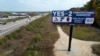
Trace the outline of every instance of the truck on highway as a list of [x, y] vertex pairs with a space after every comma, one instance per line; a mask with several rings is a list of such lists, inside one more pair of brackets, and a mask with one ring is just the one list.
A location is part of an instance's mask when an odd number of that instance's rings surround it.
[[1, 16], [0, 17], [0, 24], [5, 25], [6, 23], [6, 21], [2, 19], [4, 18]]

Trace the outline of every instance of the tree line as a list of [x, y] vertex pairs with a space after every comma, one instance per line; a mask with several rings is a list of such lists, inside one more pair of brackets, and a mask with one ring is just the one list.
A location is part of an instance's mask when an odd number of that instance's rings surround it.
[[90, 1], [86, 3], [88, 4], [86, 4], [82, 7], [72, 8], [69, 10], [76, 11], [94, 11], [95, 13], [95, 20], [93, 26], [100, 28], [100, 0], [90, 0]]

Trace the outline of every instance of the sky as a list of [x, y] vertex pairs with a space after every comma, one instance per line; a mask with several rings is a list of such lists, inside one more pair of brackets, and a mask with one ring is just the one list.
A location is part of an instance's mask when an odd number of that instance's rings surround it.
[[85, 5], [88, 1], [91, 1], [89, 0], [0, 0], [0, 11], [46, 11], [59, 10], [67, 10], [74, 7], [81, 7]]

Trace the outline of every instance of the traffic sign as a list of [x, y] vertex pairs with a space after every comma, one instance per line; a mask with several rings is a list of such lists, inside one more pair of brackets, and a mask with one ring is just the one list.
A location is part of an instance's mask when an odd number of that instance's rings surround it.
[[72, 14], [72, 18], [73, 18], [71, 23], [74, 24], [93, 24], [94, 20], [94, 12], [73, 12]]
[[74, 24], [93, 24], [94, 20], [94, 12], [76, 12], [72, 11], [74, 12], [70, 11], [52, 11], [52, 22], [55, 23], [61, 23]]
[[66, 23], [70, 24], [70, 31], [69, 40], [68, 51], [72, 50], [71, 49], [72, 35], [73, 29], [73, 25], [76, 24], [93, 24], [94, 20], [94, 12], [79, 12], [65, 11], [52, 11], [52, 22], [55, 23]]
[[52, 22], [55, 23], [71, 23], [72, 19], [72, 12], [70, 11], [52, 11]]

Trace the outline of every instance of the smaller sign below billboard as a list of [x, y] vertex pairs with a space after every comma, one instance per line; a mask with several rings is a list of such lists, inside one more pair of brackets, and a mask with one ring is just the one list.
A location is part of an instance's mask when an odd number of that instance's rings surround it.
[[85, 23], [86, 24], [93, 24], [94, 20], [94, 18], [86, 18]]
[[56, 23], [60, 23], [58, 22], [63, 23], [71, 23], [72, 19], [72, 17], [53, 17], [52, 21]]

